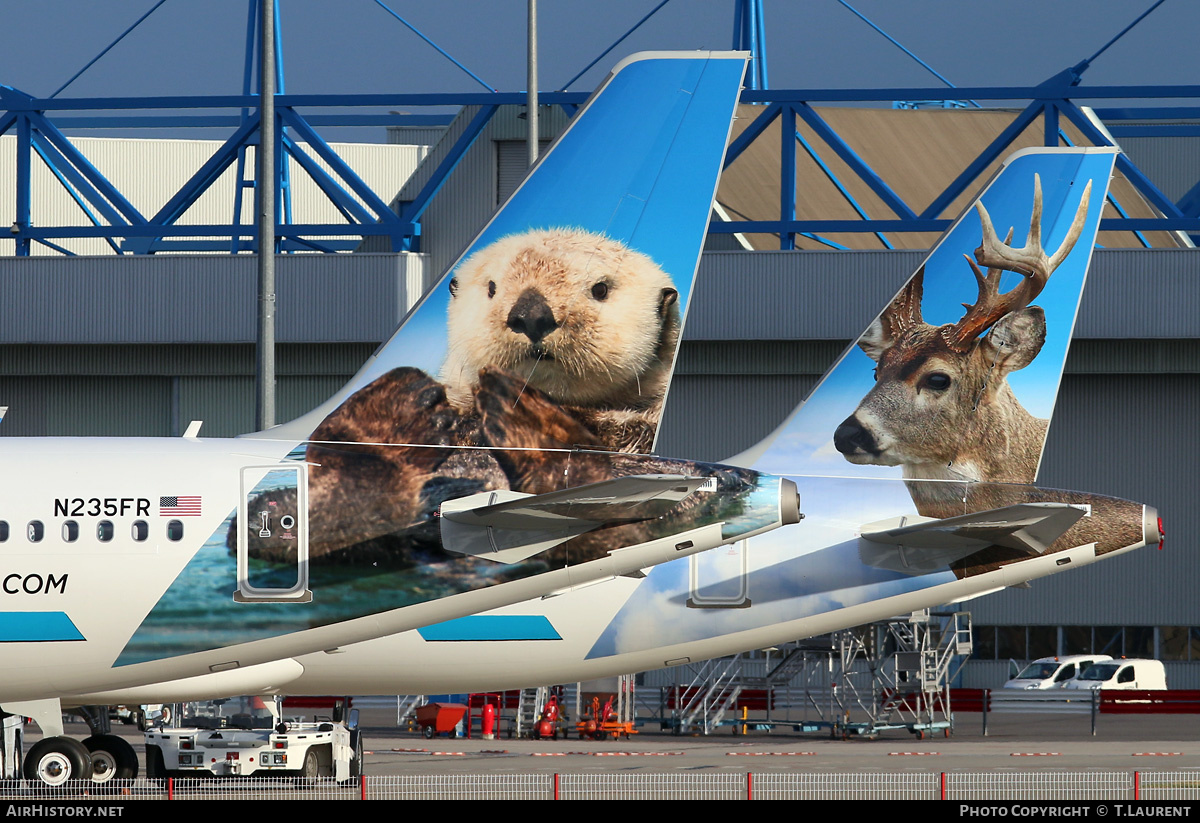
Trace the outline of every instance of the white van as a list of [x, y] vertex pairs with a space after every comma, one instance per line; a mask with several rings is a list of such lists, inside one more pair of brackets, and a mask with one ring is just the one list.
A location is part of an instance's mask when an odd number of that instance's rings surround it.
[[1039, 690], [1063, 688], [1095, 663], [1113, 660], [1110, 656], [1101, 654], [1071, 655], [1039, 658], [1028, 665], [1003, 685], [1005, 689]]
[[1109, 690], [1124, 689], [1129, 690], [1167, 690], [1164, 664], [1160, 661], [1147, 659], [1121, 659], [1096, 663], [1063, 688], [1078, 690], [1100, 689]]

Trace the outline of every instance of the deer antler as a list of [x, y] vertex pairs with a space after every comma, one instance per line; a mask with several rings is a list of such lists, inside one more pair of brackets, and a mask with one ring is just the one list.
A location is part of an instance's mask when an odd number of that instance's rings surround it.
[[888, 306], [880, 316], [879, 321], [888, 339], [896, 339], [905, 331], [924, 324], [921, 307], [923, 296], [923, 287], [924, 265], [920, 269]]
[[[1011, 228], [1003, 244], [999, 240], [989, 215], [981, 200], [975, 204], [981, 220], [982, 240], [980, 247], [975, 250], [975, 261], [964, 255], [972, 269], [977, 282], [979, 295], [974, 305], [964, 304], [968, 311], [961, 320], [951, 328], [943, 330], [943, 336], [949, 346], [957, 351], [965, 351], [975, 339], [1008, 313], [1019, 310], [1030, 304], [1042, 291], [1051, 275], [1070, 253], [1081, 235], [1086, 220], [1090, 198], [1091, 180], [1087, 183], [1072, 224], [1064, 241], [1052, 255], [1047, 256], [1041, 245], [1042, 194], [1039, 175], [1034, 175], [1034, 197], [1029, 234], [1025, 246], [1019, 249], [1009, 246], [1014, 232]], [[1021, 283], [1002, 296], [999, 292], [1000, 276], [1005, 270], [1025, 275]], [[976, 262], [990, 268], [984, 276]]]

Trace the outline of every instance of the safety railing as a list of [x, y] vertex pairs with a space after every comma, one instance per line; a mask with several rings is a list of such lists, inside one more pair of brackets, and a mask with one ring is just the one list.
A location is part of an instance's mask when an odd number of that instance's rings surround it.
[[591, 800], [614, 799], [808, 800], [831, 799], [993, 801], [1200, 801], [1200, 771], [1069, 771], [1047, 770], [1024, 772], [959, 772], [845, 773], [741, 772], [468, 774], [366, 776], [341, 784], [329, 779], [309, 781], [276, 778], [135, 780], [110, 782], [104, 785], [71, 783], [49, 788], [29, 781], [0, 781], [0, 800], [109, 806], [140, 800], [380, 800], [384, 799], [491, 800]]

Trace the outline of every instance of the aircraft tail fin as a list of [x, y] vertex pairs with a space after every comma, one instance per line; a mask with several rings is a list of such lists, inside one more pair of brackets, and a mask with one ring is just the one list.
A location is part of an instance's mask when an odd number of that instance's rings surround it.
[[[324, 421], [368, 386], [373, 397], [386, 397], [388, 376], [400, 376], [406, 386], [419, 374], [434, 392], [445, 391], [428, 409], [447, 404], [462, 416], [472, 414], [482, 372], [503, 373], [572, 411], [599, 446], [621, 451], [649, 451], [653, 445], [737, 101], [747, 56], [739, 51], [638, 54], [621, 62], [458, 260], [347, 385], [322, 406], [288, 424], [251, 436], [303, 440], [332, 434]], [[367, 430], [338, 429], [335, 439], [356, 442], [404, 442], [414, 435], [384, 414]]]
[[941, 238], [913, 276], [773, 434], [729, 462], [775, 473], [1032, 483], [1037, 474], [1115, 158], [1110, 148], [1027, 149], [1010, 156], [976, 199]]

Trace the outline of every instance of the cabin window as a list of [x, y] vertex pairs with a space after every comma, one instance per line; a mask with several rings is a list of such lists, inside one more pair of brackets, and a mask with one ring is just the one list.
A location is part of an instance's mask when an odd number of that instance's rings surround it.
[[113, 539], [115, 531], [112, 521], [104, 520], [97, 523], [97, 539], [101, 542], [109, 542]]
[[9, 534], [9, 524], [5, 521], [0, 521], [0, 542], [4, 542], [8, 540]]
[[175, 542], [179, 541], [183, 538], [184, 528], [182, 521], [178, 520], [170, 520], [167, 525], [167, 536], [169, 540]]
[[78, 522], [74, 520], [66, 520], [62, 526], [62, 537], [65, 542], [74, 542], [78, 539], [80, 531]]
[[29, 542], [40, 542], [44, 536], [44, 526], [42, 522], [34, 520], [30, 522], [27, 527], [27, 534]]
[[132, 539], [139, 542], [145, 541], [148, 537], [149, 530], [147, 521], [142, 520], [135, 520], [132, 525]]

